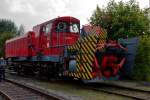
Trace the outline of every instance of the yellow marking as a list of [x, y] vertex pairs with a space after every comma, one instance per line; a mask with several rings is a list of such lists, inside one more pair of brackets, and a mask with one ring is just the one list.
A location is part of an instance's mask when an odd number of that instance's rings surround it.
[[89, 64], [92, 65], [92, 61], [90, 61], [88, 57], [86, 56], [88, 55], [85, 55], [86, 59], [87, 59]]
[[79, 50], [80, 48], [80, 44], [78, 42], [77, 46]]
[[78, 72], [82, 71], [82, 70], [78, 63], [77, 64], [77, 70]]
[[[83, 44], [82, 47], [84, 49], [84, 51], [82, 50], [83, 52], [86, 52], [87, 54], [89, 54], [89, 51], [91, 55], [94, 55], [94, 52], [91, 51], [91, 49], [87, 45], [84, 46]], [[85, 47], [86, 47], [86, 48]], [[87, 49], [86, 48], [87, 48]]]
[[90, 61], [93, 61], [94, 58], [89, 54], [87, 55], [90, 59]]
[[77, 72], [79, 72], [79, 68], [77, 68]]
[[80, 55], [76, 55], [78, 61], [80, 61]]
[[78, 63], [76, 64], [77, 72], [81, 71], [80, 70], [80, 69], [78, 65]]
[[87, 37], [84, 38], [86, 42], [88, 42]]
[[89, 70], [85, 64], [84, 65], [84, 66], [87, 72], [90, 77], [91, 79], [92, 77], [92, 76], [90, 72], [89, 71]]
[[76, 49], [74, 44], [73, 47], [74, 51]]
[[82, 54], [82, 60], [83, 58], [84, 62], [87, 62], [84, 56]]
[[89, 47], [93, 50], [91, 51], [94, 51], [94, 47], [92, 46], [90, 42], [88, 42]]
[[90, 41], [91, 43], [93, 41], [89, 35], [88, 38]]
[[95, 47], [96, 47], [96, 44], [93, 42], [90, 43]]
[[81, 44], [82, 47], [87, 54], [88, 52], [86, 48], [85, 48], [83, 44]]
[[[80, 50], [81, 50], [81, 53], [86, 53], [84, 51], [82, 48]], [[83, 54], [82, 54], [83, 55]]]
[[78, 78], [81, 78], [79, 74], [78, 72]]
[[82, 37], [80, 42], [82, 42], [80, 43], [84, 42], [84, 37]]
[[100, 35], [99, 39], [102, 40], [104, 40], [106, 38], [102, 35]]
[[92, 61], [94, 60], [90, 60], [88, 56], [86, 55], [85, 54], [86, 59], [87, 59], [89, 64], [92, 65]]
[[78, 65], [77, 65], [79, 69], [79, 72], [82, 72], [83, 71], [79, 62]]
[[88, 64], [90, 63], [86, 63], [86, 65], [87, 65], [89, 70], [90, 70], [91, 73], [92, 71], [92, 67]]
[[80, 72], [79, 74], [78, 72], [78, 76], [81, 78]]
[[79, 49], [76, 44], [75, 47], [78, 51]]
[[86, 44], [85, 47], [87, 48], [91, 55], [94, 55], [94, 50], [93, 52], [94, 48], [93, 49], [92, 51], [88, 46], [88, 44]]
[[94, 40], [94, 42], [97, 42], [97, 39], [93, 36], [91, 36], [92, 40]]
[[81, 57], [78, 53], [76, 56], [78, 61], [79, 60], [80, 62]]
[[85, 75], [87, 78], [88, 80], [89, 78], [87, 74], [86, 72]]
[[83, 66], [83, 63], [81, 67], [84, 73], [85, 72], [86, 72]]
[[88, 46], [89, 41], [88, 43], [84, 43], [84, 45], [89, 51], [90, 49]]
[[82, 74], [83, 78], [86, 79], [85, 75], [84, 74], [83, 72]]

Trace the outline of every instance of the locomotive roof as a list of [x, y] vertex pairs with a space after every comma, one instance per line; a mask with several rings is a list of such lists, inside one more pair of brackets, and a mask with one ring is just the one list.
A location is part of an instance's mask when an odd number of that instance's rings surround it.
[[20, 39], [27, 37], [27, 34], [28, 32], [24, 34], [23, 35], [12, 38], [6, 41], [6, 43], [7, 43]]
[[33, 26], [33, 28], [46, 24], [52, 22], [56, 20], [70, 20], [76, 22], [80, 22], [80, 20], [76, 18], [69, 16], [64, 16], [62, 17], [58, 17], [51, 20], [45, 22], [37, 25], [35, 26]]

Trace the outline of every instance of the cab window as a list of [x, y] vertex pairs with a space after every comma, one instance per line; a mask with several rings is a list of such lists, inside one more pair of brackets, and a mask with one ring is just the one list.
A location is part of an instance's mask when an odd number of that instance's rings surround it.
[[67, 32], [68, 28], [67, 30], [68, 26], [66, 22], [58, 22], [57, 26], [56, 27], [56, 32]]
[[47, 34], [51, 32], [52, 24], [50, 23], [46, 25], [46, 30], [45, 31]]
[[47, 34], [51, 32], [52, 24], [50, 23], [48, 24], [45, 26], [44, 26], [42, 30], [43, 30], [44, 34], [45, 35], [49, 35]]

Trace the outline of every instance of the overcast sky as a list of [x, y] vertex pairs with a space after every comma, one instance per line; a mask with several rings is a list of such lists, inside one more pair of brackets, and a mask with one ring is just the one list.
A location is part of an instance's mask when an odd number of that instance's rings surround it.
[[[26, 30], [31, 30], [34, 25], [39, 24], [46, 21], [59, 16], [72, 16], [77, 18], [81, 20], [81, 24], [87, 24], [88, 22], [87, 20], [91, 15], [97, 4], [101, 7], [106, 6], [109, 0], [0, 0], [0, 18], [5, 18], [10, 19], [15, 22], [19, 27], [20, 23], [24, 25]], [[139, 3], [141, 8], [148, 7], [149, 3], [149, 0], [137, 0]], [[122, 0], [125, 1], [129, 1], [127, 0]], [[115, 1], [119, 1], [121, 0], [117, 0]]]

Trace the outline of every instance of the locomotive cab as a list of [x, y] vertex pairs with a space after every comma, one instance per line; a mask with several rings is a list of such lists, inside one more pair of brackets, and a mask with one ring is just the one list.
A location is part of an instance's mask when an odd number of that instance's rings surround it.
[[80, 26], [78, 22], [66, 21], [57, 20], [55, 23], [55, 26], [53, 27], [55, 27], [53, 31], [55, 33], [56, 33], [58, 37], [56, 38], [60, 41], [57, 41], [58, 44], [63, 45], [70, 45], [74, 44], [79, 37], [79, 30]]
[[[65, 46], [74, 44], [78, 39], [79, 38], [80, 22], [78, 19], [71, 17], [59, 17], [57, 18], [33, 27], [33, 31], [36, 33], [37, 43], [37, 48], [39, 49], [39, 53], [41, 53], [46, 57], [59, 56], [63, 56], [64, 54], [64, 48]], [[49, 58], [48, 62], [50, 60]]]

